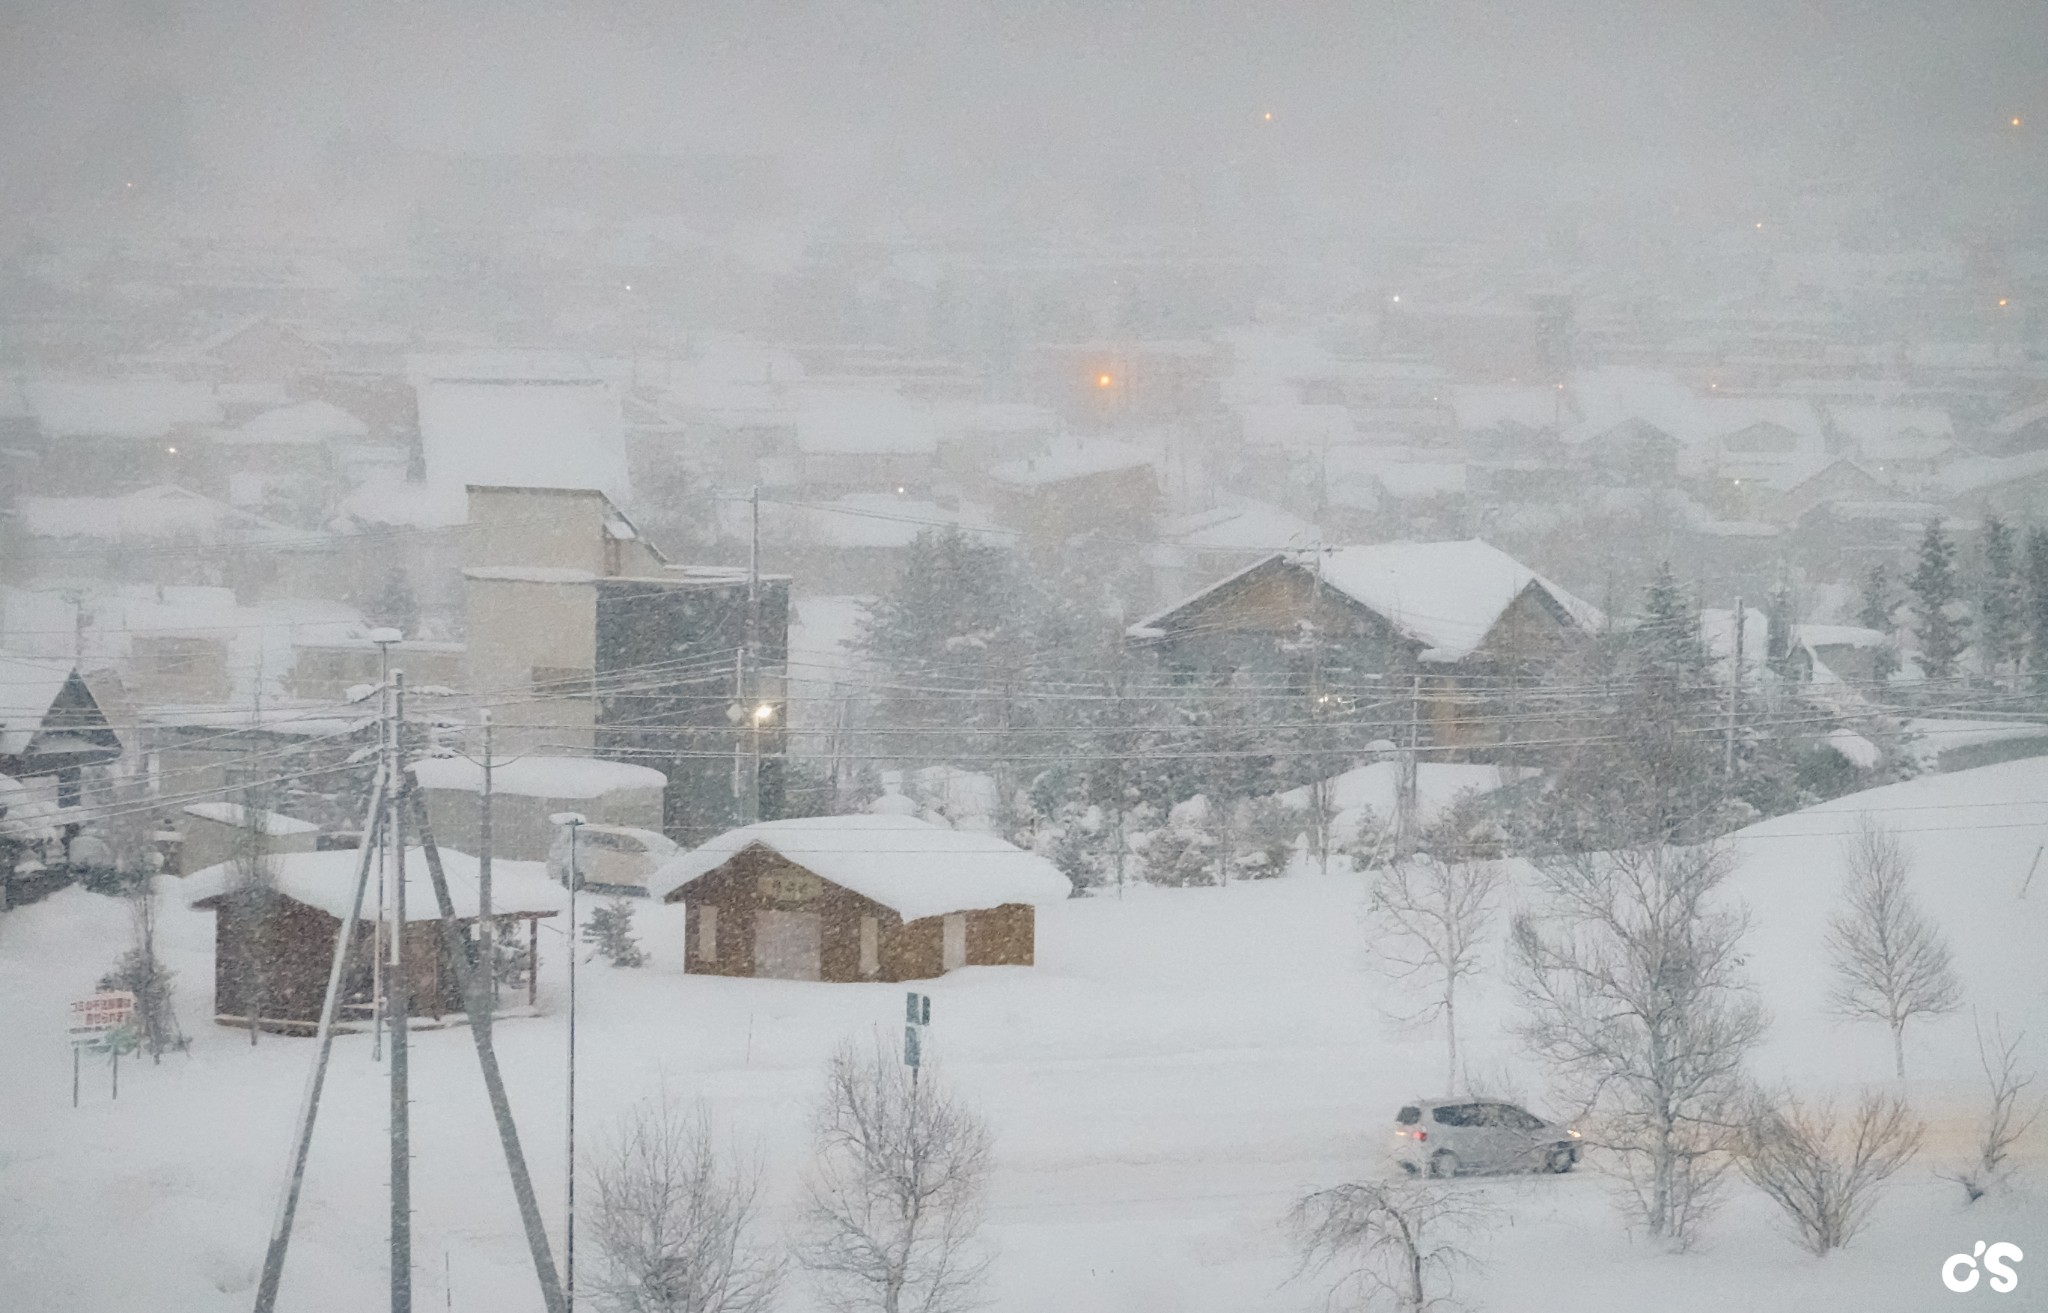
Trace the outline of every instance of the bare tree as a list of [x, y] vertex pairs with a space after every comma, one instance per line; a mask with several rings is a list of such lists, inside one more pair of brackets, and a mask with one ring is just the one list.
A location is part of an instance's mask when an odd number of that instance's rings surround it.
[[1337, 1268], [1330, 1297], [1361, 1309], [1385, 1308], [1411, 1313], [1446, 1307], [1454, 1272], [1475, 1262], [1458, 1240], [1487, 1216], [1484, 1204], [1473, 1192], [1429, 1181], [1393, 1180], [1344, 1185], [1307, 1195], [1291, 1208], [1287, 1221], [1302, 1251], [1296, 1278]]
[[701, 1111], [686, 1115], [665, 1094], [637, 1105], [626, 1114], [594, 1170], [595, 1202], [591, 1212], [593, 1238], [601, 1259], [588, 1287], [599, 1306], [613, 1313], [759, 1313], [773, 1306], [782, 1275], [782, 1261], [753, 1239], [762, 1176], [758, 1164], [719, 1152], [709, 1120]]
[[1840, 909], [1830, 923], [1826, 939], [1837, 982], [1829, 996], [1830, 1009], [1847, 1018], [1882, 1020], [1892, 1032], [1896, 1076], [1905, 1079], [1903, 1032], [1909, 1019], [1953, 1012], [1960, 1004], [1962, 991], [1938, 928], [1923, 913], [1909, 888], [1910, 862], [1896, 836], [1867, 815], [1843, 848], [1848, 871]]
[[1511, 938], [1517, 989], [1527, 1012], [1521, 1031], [1535, 1052], [1550, 1064], [1565, 1094], [1588, 1111], [1594, 1144], [1610, 1150], [1629, 1187], [1627, 1197], [1651, 1234], [1685, 1245], [1726, 1169], [1744, 1085], [1742, 1063], [1768, 1024], [1766, 1015], [1739, 971], [1738, 945], [1748, 923], [1742, 911], [1718, 905], [1715, 895], [1730, 869], [1726, 855], [1715, 847], [1651, 847], [1547, 857], [1537, 867], [1546, 903], [1539, 913], [1517, 916]]
[[1963, 1186], [1968, 1202], [1974, 1202], [2007, 1180], [2012, 1173], [2011, 1154], [2013, 1147], [2026, 1135], [2043, 1111], [2043, 1100], [2027, 1096], [2035, 1077], [2020, 1072], [2019, 1057], [2024, 1031], [2007, 1038], [1996, 1017], [1989, 1043], [1980, 1025], [1976, 1032], [1980, 1061], [1987, 1078], [1990, 1100], [1979, 1138], [1976, 1158], [1962, 1170], [1947, 1176]]
[[1447, 1047], [1447, 1090], [1458, 1089], [1459, 1067], [1456, 1011], [1459, 983], [1482, 967], [1479, 946], [1490, 931], [1503, 879], [1500, 866], [1489, 861], [1445, 860], [1424, 852], [1395, 862], [1382, 871], [1372, 890], [1369, 905], [1370, 932], [1369, 951], [1382, 973], [1427, 995], [1423, 1008], [1400, 1019], [1419, 1023], [1442, 1017]]
[[976, 1246], [991, 1155], [990, 1133], [976, 1112], [945, 1087], [935, 1071], [907, 1068], [879, 1042], [865, 1055], [849, 1042], [832, 1055], [818, 1121], [818, 1154], [808, 1181], [807, 1234], [798, 1251], [799, 1261], [814, 1275], [823, 1303], [835, 1310], [875, 1310], [879, 1313], [954, 1313], [980, 1305], [980, 1288], [990, 1260]]
[[248, 974], [244, 994], [248, 1000], [250, 1045], [256, 1045], [262, 1026], [262, 1017], [269, 999], [275, 945], [272, 920], [277, 904], [278, 863], [271, 829], [272, 815], [267, 805], [272, 799], [270, 785], [258, 784], [240, 789], [233, 849], [230, 855], [229, 911], [238, 926], [237, 937], [242, 946], [241, 966]]
[[129, 946], [99, 983], [101, 989], [130, 991], [135, 997], [135, 1024], [139, 1045], [157, 1062], [165, 1051], [188, 1049], [190, 1042], [177, 1020], [174, 1003], [174, 972], [161, 961], [156, 942], [159, 908], [154, 878], [163, 861], [152, 839], [159, 821], [151, 809], [144, 782], [131, 776], [114, 780], [108, 805], [96, 826], [111, 855], [115, 885], [128, 902], [131, 935]]
[[1791, 1223], [1799, 1243], [1818, 1257], [1847, 1244], [1862, 1229], [1879, 1197], [1881, 1185], [1907, 1163], [1919, 1149], [1925, 1129], [1896, 1094], [1865, 1093], [1844, 1126], [1832, 1101], [1806, 1105], [1790, 1094], [1755, 1099], [1737, 1158], [1744, 1176], [1779, 1207]]

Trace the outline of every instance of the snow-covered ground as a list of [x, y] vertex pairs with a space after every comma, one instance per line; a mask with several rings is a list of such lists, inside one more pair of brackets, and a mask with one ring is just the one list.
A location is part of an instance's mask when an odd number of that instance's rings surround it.
[[[1438, 1089], [1441, 1043], [1435, 1031], [1402, 1032], [1381, 1018], [1359, 943], [1363, 877], [1308, 874], [1215, 890], [1131, 890], [1124, 899], [1073, 900], [1041, 912], [1038, 967], [970, 969], [933, 982], [932, 1048], [991, 1119], [1000, 1151], [986, 1235], [997, 1248], [993, 1307], [1009, 1310], [1308, 1310], [1322, 1308], [1322, 1287], [1296, 1281], [1280, 1217], [1299, 1192], [1376, 1172], [1395, 1107]], [[0, 1308], [32, 1310], [245, 1310], [311, 1045], [211, 1026], [211, 916], [185, 911], [166, 880], [165, 938], [195, 1046], [159, 1066], [124, 1061], [120, 1101], [108, 1101], [104, 1066], [88, 1070], [83, 1108], [71, 1110], [64, 1003], [87, 993], [126, 935], [121, 906], [74, 888], [0, 920]], [[1627, 1234], [1599, 1172], [1474, 1181], [1504, 1212], [1472, 1245], [1487, 1264], [1459, 1281], [1460, 1297], [1492, 1310], [1914, 1310], [1948, 1307], [1938, 1264], [1978, 1240], [2013, 1240], [2030, 1254], [2013, 1307], [2043, 1307], [2048, 1257], [2048, 1134], [2035, 1131], [2020, 1191], [1963, 1209], [1960, 1190], [1934, 1175], [1963, 1153], [1981, 1084], [1967, 1012], [1909, 1030], [1912, 1102], [1931, 1123], [1929, 1142], [1851, 1249], [1814, 1261], [1783, 1237], [1771, 1212], [1738, 1181], [1694, 1252], [1674, 1256]], [[2048, 1068], [2048, 873], [2019, 898], [2030, 860], [2048, 837], [2048, 760], [2029, 760], [1908, 782], [1758, 825], [1739, 837], [1737, 891], [1754, 916], [1747, 961], [1776, 1018], [1756, 1070], [1815, 1092], [1887, 1079], [1890, 1047], [1882, 1029], [1827, 1018], [1821, 933], [1840, 876], [1838, 846], [1861, 809], [1879, 810], [1908, 836], [1920, 897], [1950, 938], [1974, 1010], [2027, 1030], [2030, 1066]], [[581, 975], [579, 1132], [592, 1145], [621, 1107], [666, 1085], [766, 1151], [778, 1227], [788, 1221], [822, 1060], [839, 1039], [899, 1033], [903, 988], [684, 977], [680, 908], [643, 907], [638, 928], [655, 961], [638, 972], [591, 966]], [[421, 1032], [412, 1050], [418, 1307], [503, 1312], [539, 1307], [465, 1032]], [[286, 1309], [380, 1307], [385, 1279], [385, 1086], [362, 1035], [340, 1039], [283, 1296]], [[546, 1017], [502, 1024], [500, 1050], [551, 1219], [561, 1211], [562, 961], [558, 940], [544, 945]], [[1517, 1052], [1502, 991], [1489, 979], [1466, 1005], [1471, 1068], [1546, 1111], [1541, 1076]], [[799, 1281], [786, 1307], [812, 1307]]]

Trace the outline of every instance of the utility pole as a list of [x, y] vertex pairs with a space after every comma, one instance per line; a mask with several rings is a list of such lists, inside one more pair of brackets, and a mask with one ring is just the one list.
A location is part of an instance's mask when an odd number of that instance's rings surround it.
[[757, 705], [755, 686], [758, 682], [758, 646], [760, 599], [760, 490], [757, 482], [750, 493], [751, 529], [747, 599], [740, 678], [737, 695], [751, 729], [742, 820], [749, 825], [759, 820], [760, 729], [766, 705]]
[[480, 954], [488, 987], [487, 1004], [480, 1023], [487, 1028], [492, 1024], [497, 999], [498, 975], [495, 951], [495, 928], [492, 916], [492, 874], [493, 728], [491, 712], [486, 708], [480, 712], [483, 732], [482, 784], [479, 807], [478, 897], [479, 901], [477, 928]]
[[573, 1313], [575, 1298], [575, 1183], [576, 1177], [575, 1114], [577, 1037], [577, 890], [580, 880], [577, 856], [578, 829], [587, 821], [580, 813], [560, 813], [549, 818], [555, 823], [567, 827], [569, 834], [569, 862], [565, 880], [568, 890], [568, 1007], [566, 1085], [565, 1249], [563, 1286], [566, 1309]]
[[[384, 959], [385, 955], [385, 908], [389, 878], [388, 846], [380, 848], [372, 937], [372, 1061], [382, 1061], [385, 1005]], [[391, 682], [390, 647], [403, 638], [399, 630], [388, 628], [370, 630], [366, 637], [378, 647], [380, 655], [380, 733], [388, 736], [390, 721], [389, 703]], [[389, 738], [380, 742], [380, 754], [389, 760]], [[395, 792], [398, 783], [394, 779], [392, 786]]]
[[1403, 843], [1409, 841], [1417, 824], [1419, 784], [1419, 743], [1421, 731], [1421, 676], [1418, 672], [1411, 677], [1410, 712], [1406, 752], [1402, 754], [1400, 775], [1397, 784], [1397, 810], [1396, 831]]
[[1743, 660], [1745, 616], [1743, 599], [1739, 594], [1735, 599], [1732, 630], [1733, 636], [1733, 648], [1726, 714], [1726, 728], [1724, 746], [1724, 773], [1732, 779], [1735, 768], [1735, 754], [1740, 690], [1743, 674]]
[[[1324, 713], [1322, 608], [1323, 596], [1324, 549], [1319, 541], [1314, 549], [1316, 566], [1310, 612], [1311, 674], [1310, 703], [1312, 780], [1309, 793], [1311, 815], [1310, 839], [1322, 875], [1329, 875], [1330, 805], [1330, 762], [1323, 726]], [[1327, 459], [1327, 439], [1324, 445], [1325, 463]]]
[[393, 673], [392, 704], [395, 712], [390, 734], [390, 775], [399, 785], [388, 794], [391, 811], [386, 824], [386, 840], [393, 857], [392, 909], [394, 918], [388, 971], [390, 1036], [390, 1300], [392, 1313], [410, 1313], [412, 1305], [410, 1203], [409, 1085], [409, 991], [404, 953], [406, 914], [403, 799], [407, 784], [404, 735], [404, 673]]

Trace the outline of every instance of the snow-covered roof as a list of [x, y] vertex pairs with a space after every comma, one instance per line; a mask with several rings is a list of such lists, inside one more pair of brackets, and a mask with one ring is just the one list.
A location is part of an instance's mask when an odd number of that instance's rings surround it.
[[1887, 635], [1878, 630], [1856, 626], [1812, 624], [1793, 625], [1791, 637], [1794, 643], [1809, 647], [1846, 646], [1861, 648], [1880, 648], [1889, 641]]
[[80, 436], [149, 439], [164, 437], [181, 424], [218, 424], [223, 416], [211, 384], [162, 378], [125, 378], [106, 380], [36, 379], [23, 388], [29, 409], [44, 433], [52, 437]]
[[363, 421], [327, 401], [312, 400], [269, 410], [237, 428], [227, 430], [217, 435], [216, 441], [228, 445], [250, 444], [273, 445], [315, 445], [331, 440], [359, 439], [368, 436], [369, 428]]
[[2042, 401], [2009, 413], [1991, 424], [1988, 430], [1991, 434], [2002, 437], [2012, 436], [2034, 423], [2048, 418], [2048, 401]]
[[67, 660], [48, 660], [0, 652], [0, 755], [17, 756], [25, 752], [35, 735], [40, 732], [51, 707], [74, 673], [75, 664]]
[[814, 390], [804, 396], [796, 419], [796, 447], [806, 454], [887, 455], [926, 455], [937, 451], [939, 426], [934, 413], [885, 388]]
[[179, 540], [213, 545], [232, 537], [240, 541], [318, 543], [324, 534], [294, 529], [177, 486], [164, 483], [117, 496], [93, 497], [25, 497], [18, 503], [22, 526], [31, 537], [90, 538], [114, 542]]
[[1463, 493], [1467, 486], [1467, 466], [1457, 462], [1391, 461], [1375, 466], [1372, 477], [1389, 496], [1402, 500]]
[[994, 527], [982, 507], [964, 504], [949, 509], [931, 501], [890, 495], [860, 493], [847, 495], [830, 502], [805, 504], [792, 509], [794, 537], [803, 544], [841, 548], [900, 548], [909, 546], [920, 533], [947, 524], [969, 534], [986, 533]]
[[1909, 458], [1927, 448], [1937, 452], [1946, 448], [1953, 437], [1953, 423], [1948, 413], [1937, 408], [1871, 405], [1843, 405], [1830, 408], [1830, 416], [1839, 430], [1858, 445], [1865, 455], [1875, 458]]
[[1237, 406], [1243, 436], [1247, 445], [1311, 448], [1327, 445], [1347, 445], [1358, 441], [1359, 433], [1350, 411], [1342, 405], [1323, 403], [1259, 402]]
[[464, 488], [406, 480], [401, 469], [373, 469], [362, 483], [345, 496], [339, 509], [341, 517], [363, 524], [426, 528], [445, 528], [467, 522], [467, 496]]
[[1950, 494], [1960, 494], [1979, 490], [2018, 480], [2048, 474], [2048, 451], [2031, 451], [2008, 457], [1973, 457], [1950, 462], [1937, 476], [1938, 481]]
[[598, 489], [620, 501], [629, 489], [620, 388], [609, 378], [586, 369], [547, 375], [507, 368], [503, 374], [430, 374], [417, 380], [419, 427], [428, 483], [449, 490], [475, 485]]
[[987, 833], [948, 829], [911, 816], [871, 814], [764, 822], [727, 832], [661, 866], [648, 880], [649, 893], [663, 900], [743, 851], [759, 846], [831, 882], [893, 910], [906, 920], [1015, 903], [1036, 904], [1058, 902], [1071, 895], [1071, 882], [1046, 860]]
[[1503, 426], [1514, 426], [1537, 430], [1549, 429], [1572, 421], [1576, 416], [1563, 393], [1553, 386], [1469, 386], [1456, 387], [1451, 394], [1457, 429], [1467, 432], [1480, 432]]
[[[267, 858], [279, 894], [339, 918], [347, 915], [353, 893], [358, 851], [343, 849], [320, 852], [275, 854]], [[492, 906], [494, 914], [551, 914], [565, 907], [566, 890], [547, 877], [545, 862], [497, 859], [493, 861]], [[438, 921], [440, 914], [423, 848], [411, 847], [404, 853], [406, 921]], [[476, 857], [445, 847], [439, 849], [456, 917], [474, 917], [478, 910]], [[190, 906], [203, 907], [235, 889], [239, 878], [232, 861], [202, 869], [185, 878], [180, 885]]]
[[[1391, 621], [1397, 629], [1424, 644], [1438, 660], [1459, 660], [1476, 649], [1511, 604], [1533, 584], [1551, 597], [1573, 622], [1589, 630], [1603, 623], [1602, 613], [1488, 543], [1475, 540], [1340, 547], [1322, 552], [1322, 578], [1330, 586]], [[1295, 562], [1309, 571], [1315, 569], [1314, 553], [1296, 553]]]
[[[525, 756], [494, 766], [492, 784], [494, 793], [554, 799], [593, 799], [612, 792], [665, 789], [668, 779], [660, 772], [649, 767], [595, 759], [554, 756]], [[428, 758], [412, 764], [414, 778], [422, 788], [481, 792], [483, 784], [482, 765], [464, 757]]]
[[598, 577], [594, 572], [566, 567], [517, 566], [481, 566], [463, 568], [462, 573], [465, 578], [476, 580], [552, 584], [585, 584], [594, 582]]
[[1321, 536], [1319, 527], [1284, 508], [1265, 502], [1242, 499], [1234, 503], [1173, 520], [1161, 526], [1160, 536], [1183, 547], [1201, 551], [1265, 551], [1313, 545]]
[[989, 476], [995, 483], [1022, 488], [1036, 488], [1067, 481], [1146, 466], [1152, 462], [1152, 454], [1144, 448], [1117, 442], [1076, 443], [1050, 454], [1005, 462], [991, 467]]
[[1550, 597], [1573, 623], [1588, 631], [1605, 623], [1603, 613], [1486, 542], [1475, 540], [1334, 547], [1272, 555], [1129, 627], [1133, 636], [1156, 636], [1163, 621], [1197, 601], [1276, 561], [1311, 574], [1320, 569], [1322, 583], [1388, 621], [1400, 634], [1422, 645], [1424, 659], [1452, 663], [1472, 654], [1516, 598], [1533, 585]]
[[193, 803], [182, 809], [185, 814], [238, 829], [260, 828], [264, 834], [275, 837], [319, 832], [317, 825], [272, 811], [247, 808], [239, 804], [223, 802]]

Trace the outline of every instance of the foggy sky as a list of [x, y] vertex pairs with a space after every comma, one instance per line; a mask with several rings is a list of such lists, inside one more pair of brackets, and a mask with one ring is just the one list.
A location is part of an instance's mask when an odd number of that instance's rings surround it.
[[[2009, 118], [2048, 127], [2048, 6], [2036, 2], [1716, 3], [1377, 4], [805, 3], [692, 4], [639, 0], [283, 3], [14, 0], [0, 61], [0, 160], [11, 210], [53, 204], [103, 184], [96, 163], [147, 171], [148, 155], [185, 151], [160, 176], [223, 197], [310, 188], [335, 140], [454, 152], [713, 152], [772, 155], [812, 211], [1080, 209], [1083, 223], [1171, 222], [1286, 197], [1290, 223], [1346, 225], [1367, 212], [1415, 223], [1477, 207], [1536, 222], [1553, 207], [1659, 213], [1770, 208], [1819, 179], [1896, 205], [1901, 188], [1946, 188], [1933, 202], [2015, 216], [2041, 200], [2043, 153]], [[179, 121], [161, 140], [123, 125]]]

